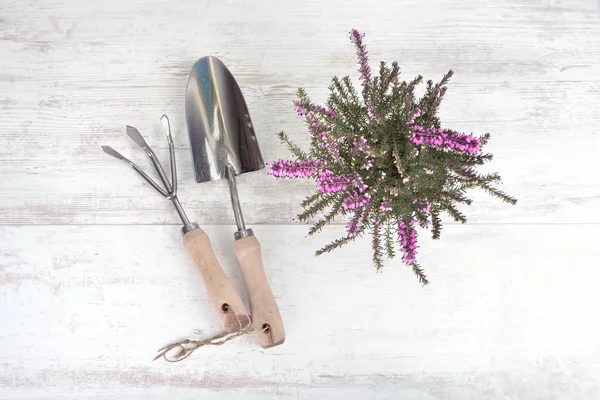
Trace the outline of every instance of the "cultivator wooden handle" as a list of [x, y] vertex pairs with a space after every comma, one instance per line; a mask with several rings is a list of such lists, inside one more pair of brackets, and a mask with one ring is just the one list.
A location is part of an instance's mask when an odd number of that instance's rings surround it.
[[250, 322], [250, 317], [244, 304], [240, 296], [232, 283], [223, 270], [213, 251], [209, 238], [201, 228], [196, 228], [184, 234], [183, 238], [185, 247], [188, 253], [194, 261], [202, 276], [210, 300], [215, 310], [220, 317], [222, 325], [227, 332], [234, 332], [243, 328], [247, 328]]

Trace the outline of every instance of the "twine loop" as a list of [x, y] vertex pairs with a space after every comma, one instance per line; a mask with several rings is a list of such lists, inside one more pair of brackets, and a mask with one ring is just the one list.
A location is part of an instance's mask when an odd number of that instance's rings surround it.
[[[260, 331], [251, 331], [252, 319], [248, 315], [248, 324], [242, 328], [242, 324], [236, 313], [230, 307], [223, 312], [233, 312], [239, 328], [236, 332], [224, 332], [205, 340], [197, 340], [187, 339], [170, 344], [158, 350], [159, 354], [152, 360], [154, 361], [162, 357], [166, 362], [178, 362], [187, 358], [196, 350], [205, 346], [220, 346], [233, 339], [245, 335], [254, 335], [267, 332], [270, 336], [270, 339], [273, 340], [272, 334], [269, 324], [264, 324]], [[168, 355], [174, 351], [175, 350], [174, 354]]]

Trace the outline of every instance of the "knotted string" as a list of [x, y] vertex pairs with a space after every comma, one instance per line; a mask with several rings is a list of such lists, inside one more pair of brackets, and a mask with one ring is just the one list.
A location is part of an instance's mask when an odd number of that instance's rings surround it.
[[[230, 333], [226, 332], [217, 335], [211, 338], [203, 340], [195, 340], [187, 339], [170, 344], [158, 350], [159, 354], [152, 360], [154, 361], [162, 357], [165, 361], [172, 362], [179, 362], [189, 357], [198, 348], [210, 345], [215, 346], [220, 346], [237, 337], [247, 334], [253, 335], [268, 332], [272, 339], [272, 333], [268, 324], [264, 324], [260, 331], [251, 331], [252, 321], [248, 315], [248, 322], [246, 326], [242, 328], [242, 324], [235, 312], [233, 312], [234, 315], [238, 324], [239, 330]], [[172, 349], [178, 349], [176, 353], [169, 357], [168, 354]]]

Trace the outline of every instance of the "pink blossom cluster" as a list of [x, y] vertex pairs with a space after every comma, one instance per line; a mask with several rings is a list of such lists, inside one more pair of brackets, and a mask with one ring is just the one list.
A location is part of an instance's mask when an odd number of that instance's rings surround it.
[[432, 147], [437, 149], [446, 151], [451, 150], [456, 150], [473, 154], [479, 152], [481, 149], [481, 143], [479, 138], [477, 138], [471, 134], [469, 135], [463, 134], [456, 132], [445, 132], [440, 128], [436, 130], [435, 128], [425, 128], [419, 125], [415, 124], [413, 126], [413, 133], [410, 139], [415, 145], [420, 145], [426, 142], [428, 144]]
[[368, 189], [368, 185], [366, 185], [362, 179], [359, 174], [354, 174], [353, 179], [353, 186], [359, 193], [363, 193], [364, 192]]
[[373, 167], [373, 162], [371, 158], [369, 157], [365, 157], [365, 162], [361, 169], [368, 170]]
[[350, 238], [356, 237], [359, 232], [360, 232], [361, 228], [362, 217], [362, 213], [358, 213], [347, 223], [346, 228], [347, 236]]
[[[426, 215], [430, 215], [430, 209], [431, 205], [429, 201], [425, 201], [424, 203], [420, 203], [420, 204], [422, 207], [421, 211]], [[429, 223], [427, 219], [423, 220], [421, 220], [419, 221], [419, 225], [423, 228], [428, 228], [429, 224]]]
[[320, 143], [326, 151], [327, 150], [333, 157], [339, 156], [340, 151], [339, 146], [340, 145], [339, 141], [332, 137], [329, 133], [329, 131], [324, 131], [322, 132], [321, 133], [321, 141]]
[[368, 187], [363, 181], [361, 177], [357, 174], [349, 176], [335, 176], [331, 170], [325, 170], [318, 173], [319, 176], [316, 182], [317, 188], [323, 192], [330, 193], [334, 193], [347, 190], [352, 189], [361, 193], [365, 192]]
[[306, 119], [309, 125], [309, 131], [314, 134], [315, 134], [322, 130], [320, 124], [312, 114], [307, 114]]
[[413, 226], [416, 220], [412, 219], [407, 223], [403, 221], [399, 221], [398, 226], [398, 232], [401, 239], [401, 246], [403, 254], [402, 260], [407, 264], [414, 264], [416, 261], [416, 249], [418, 248], [417, 244], [416, 231]]
[[365, 136], [359, 136], [361, 137], [357, 140], [353, 141], [352, 146], [351, 153], [354, 154], [362, 153], [365, 151], [367, 144], [367, 140], [363, 137]]
[[383, 213], [391, 211], [392, 209], [391, 204], [392, 206], [392, 201], [390, 200], [385, 200], [381, 202], [379, 207], [379, 211]]
[[335, 176], [331, 171], [327, 170], [325, 174], [324, 174], [318, 178], [316, 184], [318, 189], [323, 192], [328, 193], [335, 193], [341, 191], [347, 190], [352, 182], [351, 178], [344, 176]]
[[447, 151], [452, 150], [456, 150], [473, 154], [481, 151], [481, 143], [480, 139], [472, 135], [468, 135], [455, 132], [444, 132], [441, 128], [437, 129], [433, 128], [427, 128], [415, 123], [415, 119], [421, 115], [421, 110], [417, 107], [414, 114], [411, 119], [407, 121], [407, 124], [412, 127], [413, 132], [410, 139], [415, 145], [419, 145], [426, 143], [430, 146], [439, 150]]
[[317, 175], [319, 172], [318, 168], [322, 163], [319, 161], [295, 161], [279, 160], [273, 163], [266, 163], [270, 168], [268, 173], [276, 177], [286, 178], [307, 177], [311, 177]]
[[366, 197], [361, 195], [368, 189], [368, 185], [364, 183], [359, 175], [349, 176], [336, 176], [330, 171], [325, 171], [325, 174], [321, 174], [317, 180], [317, 188], [323, 192], [330, 193], [335, 193], [353, 188], [354, 193], [350, 196], [343, 200], [345, 210], [349, 209], [353, 209], [359, 206], [363, 206], [368, 203], [363, 204], [359, 201], [355, 201], [359, 197]]
[[371, 69], [369, 65], [368, 53], [366, 50], [366, 46], [362, 44], [362, 40], [366, 34], [358, 32], [355, 28], [350, 31], [350, 38], [351, 42], [355, 44], [357, 48], [358, 63], [361, 67], [357, 70], [361, 73], [362, 86], [368, 86], [371, 80]]
[[279, 160], [273, 163], [266, 163], [270, 168], [268, 174], [281, 178], [299, 178], [316, 177], [316, 185], [319, 190], [325, 193], [335, 193], [351, 189], [355, 191], [343, 201], [343, 206], [345, 210], [363, 207], [369, 202], [368, 196], [363, 194], [368, 188], [360, 176], [356, 174], [349, 176], [336, 176], [332, 171], [321, 167], [324, 163], [319, 160], [313, 161], [295, 161]]
[[352, 146], [349, 152], [355, 156], [359, 156], [362, 158], [363, 164], [360, 168], [366, 170], [368, 170], [373, 167], [373, 162], [372, 158], [368, 155], [367, 151], [369, 147], [367, 140], [363, 135], [359, 139], [352, 142]]
[[354, 191], [352, 194], [344, 199], [342, 206], [344, 210], [353, 210], [358, 208], [362, 208], [369, 204], [371, 200], [369, 196], [360, 194]]
[[299, 100], [294, 100], [294, 107], [298, 114], [299, 115], [305, 115], [310, 112], [319, 113], [323, 115], [331, 118], [335, 118], [337, 113], [332, 109], [327, 109], [324, 107], [319, 105], [315, 105], [310, 103]]
[[361, 40], [365, 37], [365, 33], [361, 33], [357, 30], [356, 29], [352, 29], [350, 32], [350, 36], [349, 36], [351, 41], [356, 40], [358, 40], [363, 41]]
[[325, 130], [325, 129], [318, 121], [313, 114], [306, 114], [306, 119], [309, 125], [309, 130], [313, 136], [317, 135], [321, 132]]

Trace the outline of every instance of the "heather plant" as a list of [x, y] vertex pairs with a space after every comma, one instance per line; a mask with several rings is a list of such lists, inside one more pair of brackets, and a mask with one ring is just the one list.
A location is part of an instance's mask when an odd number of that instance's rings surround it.
[[468, 220], [457, 206], [473, 203], [466, 195], [469, 189], [478, 188], [507, 203], [515, 204], [517, 200], [492, 185], [502, 181], [498, 173], [480, 174], [475, 168], [492, 160], [492, 154], [482, 152], [490, 137], [489, 133], [477, 136], [442, 127], [438, 112], [448, 82], [453, 73], [449, 71], [438, 84], [427, 80], [424, 95], [416, 99], [415, 88], [424, 81], [420, 75], [409, 81], [400, 80], [400, 69], [397, 62], [379, 64], [379, 75], [373, 77], [363, 35], [354, 29], [350, 33], [350, 40], [356, 47], [362, 91], [358, 93], [349, 76], [332, 78], [329, 97], [325, 106], [315, 105], [301, 87], [293, 104], [297, 113], [305, 119], [310, 136], [310, 149], [305, 151], [291, 141], [283, 131], [278, 134], [281, 141], [286, 144], [295, 160], [280, 160], [269, 164], [269, 173], [278, 178], [310, 178], [315, 180], [316, 192], [301, 202], [302, 211], [297, 217], [300, 222], [315, 221], [310, 228], [309, 235], [315, 234], [339, 217], [347, 221], [346, 234], [316, 251], [317, 255], [332, 251], [370, 231], [374, 265], [381, 270], [384, 255], [391, 259], [400, 250], [403, 262], [411, 267], [422, 284], [428, 283], [424, 270], [417, 260], [417, 228], [430, 228], [434, 239], [439, 239], [442, 229], [441, 214], [446, 213], [457, 222], [464, 223]]

